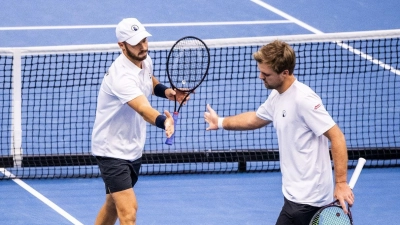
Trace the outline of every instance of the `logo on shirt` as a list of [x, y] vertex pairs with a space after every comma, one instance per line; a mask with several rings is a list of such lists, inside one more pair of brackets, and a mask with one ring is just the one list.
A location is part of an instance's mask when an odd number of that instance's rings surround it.
[[314, 108], [314, 110], [317, 110], [321, 105], [322, 104], [317, 104]]
[[284, 109], [282, 112], [282, 117], [285, 117], [286, 115], [286, 111]]

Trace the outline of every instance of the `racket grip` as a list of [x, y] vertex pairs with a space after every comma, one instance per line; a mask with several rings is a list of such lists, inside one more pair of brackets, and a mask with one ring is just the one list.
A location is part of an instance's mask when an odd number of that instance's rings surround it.
[[[174, 139], [175, 131], [171, 136], [170, 138], [167, 138], [165, 144], [170, 145], [172, 145], [174, 143]], [[174, 112], [173, 115], [174, 123], [174, 127], [176, 131], [176, 126], [178, 121], [178, 117], [179, 113], [178, 112]]]
[[363, 158], [359, 158], [358, 162], [351, 178], [349, 183], [349, 187], [352, 189], [353, 189], [357, 181], [363, 167], [366, 162], [367, 161]]

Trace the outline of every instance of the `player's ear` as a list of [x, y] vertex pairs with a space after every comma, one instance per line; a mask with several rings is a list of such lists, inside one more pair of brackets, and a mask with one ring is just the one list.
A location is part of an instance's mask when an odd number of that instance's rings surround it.
[[289, 70], [285, 70], [280, 73], [282, 76], [289, 76], [290, 74], [289, 75]]
[[118, 42], [119, 47], [123, 50], [125, 49], [125, 44], [122, 42]]

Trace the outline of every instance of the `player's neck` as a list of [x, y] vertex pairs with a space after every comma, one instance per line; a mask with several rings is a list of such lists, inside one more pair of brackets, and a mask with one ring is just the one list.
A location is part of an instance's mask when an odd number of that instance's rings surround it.
[[138, 67], [138, 68], [142, 68], [142, 61], [138, 60], [136, 60], [134, 59], [124, 52], [124, 54], [128, 60]]
[[295, 81], [297, 79], [293, 76], [295, 75], [289, 75], [284, 81], [280, 87], [276, 89], [280, 94], [284, 93]]
[[142, 61], [140, 61], [128, 58], [129, 60], [139, 68], [142, 69]]

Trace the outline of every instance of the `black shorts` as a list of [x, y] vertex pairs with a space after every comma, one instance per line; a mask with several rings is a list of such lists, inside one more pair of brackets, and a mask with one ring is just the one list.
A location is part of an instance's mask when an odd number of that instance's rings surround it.
[[276, 225], [309, 225], [310, 222], [313, 216], [321, 207], [317, 207], [309, 205], [292, 202], [284, 198], [284, 204], [281, 211], [276, 223]]
[[125, 190], [134, 187], [134, 186], [138, 180], [138, 177], [141, 165], [141, 158], [134, 161], [125, 160], [121, 159], [105, 157], [95, 156], [105, 185], [106, 190], [106, 194], [112, 193]]

